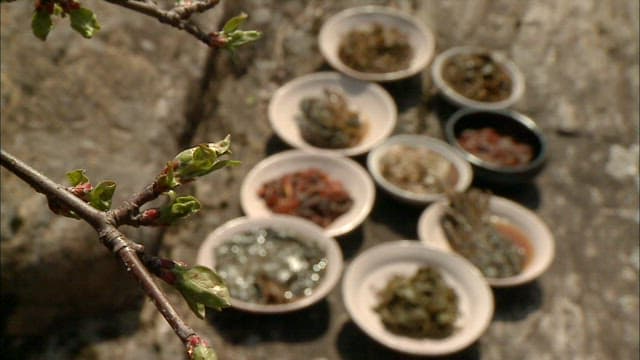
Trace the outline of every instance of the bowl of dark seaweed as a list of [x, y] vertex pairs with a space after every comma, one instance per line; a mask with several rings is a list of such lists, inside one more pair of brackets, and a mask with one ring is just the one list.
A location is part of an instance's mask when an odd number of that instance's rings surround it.
[[474, 176], [483, 181], [507, 185], [527, 182], [532, 180], [543, 169], [547, 154], [547, 147], [545, 138], [541, 130], [533, 120], [521, 113], [511, 110], [485, 110], [463, 109], [453, 114], [447, 121], [445, 128], [445, 136], [447, 141], [461, 151], [466, 160], [473, 166]]
[[435, 39], [430, 29], [410, 15], [394, 8], [381, 6], [361, 6], [344, 10], [330, 17], [322, 26], [318, 37], [320, 51], [330, 65], [335, 69], [347, 75], [361, 80], [378, 82], [395, 81], [418, 74], [427, 66], [433, 57], [435, 46]]
[[343, 267], [342, 253], [336, 241], [324, 233], [323, 229], [308, 220], [286, 215], [275, 215], [270, 217], [254, 218], [241, 217], [229, 221], [210, 233], [199, 249], [197, 260], [198, 264], [210, 267], [216, 271], [228, 286], [231, 297], [231, 304], [234, 308], [255, 313], [282, 313], [298, 310], [314, 304], [326, 296], [335, 286], [339, 280]]
[[514, 62], [500, 52], [480, 47], [466, 46], [459, 46], [448, 49], [436, 56], [431, 68], [432, 80], [445, 99], [460, 107], [488, 110], [503, 109], [511, 106], [521, 98], [524, 92], [525, 84], [524, 77]]
[[459, 254], [466, 258], [482, 272], [491, 286], [502, 287], [519, 285], [532, 281], [544, 273], [550, 265], [554, 256], [554, 241], [553, 236], [543, 221], [532, 211], [508, 199], [492, 195], [476, 189], [472, 189], [464, 193], [451, 194], [448, 199], [432, 204], [421, 215], [418, 222], [418, 235], [422, 243], [431, 247]]
[[397, 118], [397, 109], [394, 101], [387, 91], [378, 84], [355, 79], [336, 72], [318, 72], [298, 77], [281, 86], [273, 95], [269, 103], [268, 114], [271, 127], [280, 138], [292, 147], [313, 152], [327, 152], [347, 156], [356, 156], [364, 154], [388, 137], [394, 129]]
[[466, 348], [482, 335], [490, 323], [494, 308], [494, 300], [490, 288], [480, 272], [464, 258], [455, 254], [428, 247], [410, 239], [384, 243], [368, 249], [356, 257], [346, 269], [342, 282], [342, 294], [346, 309], [357, 326], [373, 339], [392, 349], [409, 354], [427, 356], [445, 355]]
[[473, 174], [471, 166], [455, 148], [443, 141], [424, 135], [402, 134], [390, 137], [383, 143], [372, 150], [367, 157], [367, 167], [376, 183], [388, 193], [399, 200], [410, 204], [422, 206], [441, 199], [450, 191], [465, 191], [471, 183]]

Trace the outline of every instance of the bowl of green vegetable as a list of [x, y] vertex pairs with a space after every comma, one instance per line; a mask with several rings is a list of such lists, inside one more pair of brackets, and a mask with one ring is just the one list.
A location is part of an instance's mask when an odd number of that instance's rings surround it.
[[494, 311], [494, 298], [489, 286], [479, 271], [466, 260], [458, 255], [425, 246], [417, 241], [401, 240], [381, 244], [368, 249], [356, 257], [346, 269], [342, 283], [342, 293], [346, 309], [357, 326], [373, 339], [394, 350], [413, 355], [436, 356], [448, 354], [464, 349], [480, 337], [489, 325]]

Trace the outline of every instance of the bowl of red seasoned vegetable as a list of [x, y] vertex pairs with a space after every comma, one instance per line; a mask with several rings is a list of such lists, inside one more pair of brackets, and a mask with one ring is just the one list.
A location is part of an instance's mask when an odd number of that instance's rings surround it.
[[510, 110], [484, 110], [462, 109], [452, 115], [447, 121], [445, 129], [445, 135], [448, 142], [460, 150], [472, 166], [474, 171], [474, 176], [483, 181], [504, 184], [516, 184], [530, 181], [543, 169], [547, 155], [547, 147], [545, 138], [541, 130], [533, 120], [523, 114]]
[[250, 217], [267, 216], [274, 214], [282, 214], [296, 216], [310, 221], [321, 227], [330, 236], [339, 236], [348, 233], [361, 224], [371, 211], [375, 197], [375, 188], [373, 182], [365, 169], [352, 159], [330, 153], [312, 153], [301, 150], [289, 150], [269, 156], [254, 166], [245, 177], [242, 185], [240, 198], [243, 211]]
[[524, 77], [514, 62], [498, 51], [472, 46], [459, 46], [448, 49], [435, 57], [431, 70], [433, 82], [445, 99], [461, 107], [488, 110], [504, 109], [516, 103], [523, 96], [525, 85]]

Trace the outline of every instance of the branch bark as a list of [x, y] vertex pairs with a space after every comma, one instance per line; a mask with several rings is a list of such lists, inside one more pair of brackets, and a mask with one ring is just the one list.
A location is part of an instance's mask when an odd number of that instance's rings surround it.
[[194, 13], [202, 13], [216, 6], [221, 0], [184, 0], [185, 4], [179, 5], [169, 9], [162, 9], [153, 2], [136, 0], [103, 0], [109, 3], [123, 7], [157, 19], [159, 21], [185, 31], [189, 33], [208, 46], [212, 47], [213, 45], [211, 33], [203, 30], [198, 26], [189, 20]]
[[[152, 276], [142, 263], [138, 255], [144, 250], [142, 246], [130, 240], [121, 232], [117, 229], [116, 212], [102, 212], [95, 209], [71, 193], [63, 186], [58, 184], [0, 148], [0, 164], [23, 180], [38, 192], [55, 199], [67, 207], [89, 224], [96, 230], [102, 243], [111, 251], [117, 255], [127, 271], [131, 273], [186, 347], [191, 339], [195, 337], [199, 338], [198, 334], [182, 320], [161, 290], [154, 281]], [[147, 187], [144, 191], [136, 195], [122, 207], [118, 211], [128, 212], [132, 206], [140, 206], [145, 202], [155, 198], [150, 192], [153, 188]]]

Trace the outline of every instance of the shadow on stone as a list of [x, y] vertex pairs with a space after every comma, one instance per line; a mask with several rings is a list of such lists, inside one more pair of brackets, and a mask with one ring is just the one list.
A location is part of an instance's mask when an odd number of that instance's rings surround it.
[[[394, 351], [378, 343], [372, 339], [366, 334], [352, 321], [347, 321], [339, 331], [337, 339], [337, 348], [341, 359], [346, 360], [361, 360], [365, 359], [388, 360], [401, 360], [424, 359], [424, 357], [414, 356]], [[446, 360], [450, 359], [467, 360], [475, 360], [480, 359], [480, 350], [477, 342], [456, 353], [445, 356], [435, 357], [429, 357], [429, 359], [436, 359]]]
[[44, 336], [8, 336], [2, 334], [0, 357], [4, 359], [31, 359], [39, 358], [45, 351], [49, 353], [50, 358], [81, 358], [80, 352], [84, 349], [90, 347], [92, 343], [97, 343], [134, 334], [139, 329], [140, 310], [134, 311], [116, 311], [100, 316], [73, 319], [67, 318], [61, 319], [51, 326]]
[[418, 74], [408, 78], [392, 82], [380, 83], [390, 94], [396, 103], [399, 113], [401, 113], [420, 104], [422, 100], [422, 79], [420, 74]]
[[362, 228], [362, 226], [358, 226], [357, 228], [350, 232], [342, 236], [336, 237], [336, 241], [337, 241], [340, 247], [343, 254], [343, 258], [346, 260], [350, 259], [356, 256], [358, 252], [361, 248], [364, 241], [364, 234]]
[[257, 314], [249, 313], [230, 308], [223, 311], [214, 313], [210, 312], [207, 317], [210, 322], [227, 341], [234, 344], [247, 345], [254, 345], [267, 342], [298, 342], [315, 340], [325, 335], [329, 329], [330, 309], [327, 299], [323, 300], [307, 308], [294, 312], [282, 314]]
[[421, 206], [414, 206], [400, 202], [383, 191], [377, 191], [376, 198], [370, 217], [374, 222], [386, 224], [388, 226], [405, 239], [417, 239], [417, 226], [418, 220], [425, 208]]
[[543, 300], [543, 293], [537, 281], [515, 287], [505, 288], [498, 288], [494, 289], [495, 307], [494, 320], [509, 321], [519, 321], [525, 318], [531, 313], [539, 309]]
[[485, 190], [490, 191], [492, 194], [506, 198], [518, 203], [532, 210], [537, 209], [540, 205], [540, 191], [535, 183], [523, 183], [506, 186], [504, 185], [498, 185], [485, 182], [478, 180], [474, 180], [472, 186]]
[[278, 153], [283, 151], [293, 149], [283, 141], [275, 134], [273, 134], [266, 143], [265, 150], [265, 157]]

